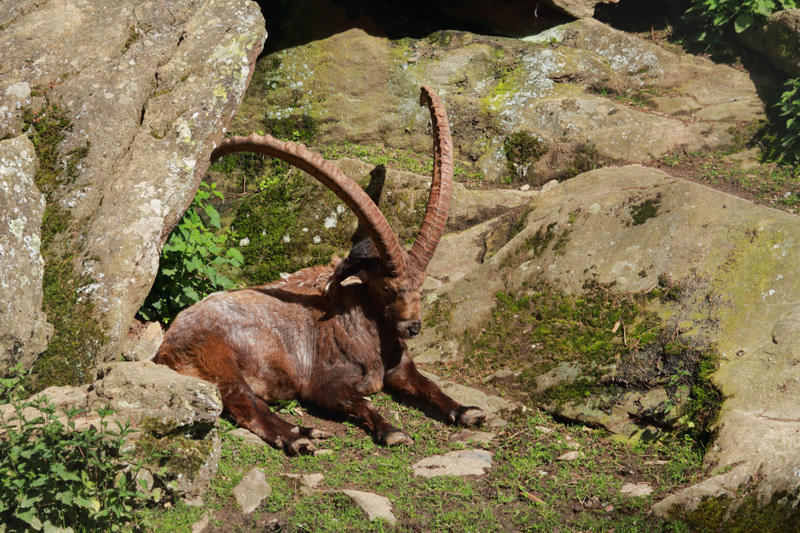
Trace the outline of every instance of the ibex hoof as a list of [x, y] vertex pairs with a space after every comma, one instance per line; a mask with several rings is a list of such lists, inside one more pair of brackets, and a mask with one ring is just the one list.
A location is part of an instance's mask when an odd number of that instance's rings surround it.
[[284, 447], [285, 452], [290, 455], [305, 455], [312, 454], [316, 449], [313, 443], [307, 438], [297, 438], [286, 443]]
[[456, 418], [456, 422], [461, 425], [467, 427], [474, 427], [479, 426], [486, 420], [486, 413], [478, 407], [470, 406], [465, 407], [463, 406], [459, 408]]
[[410, 435], [404, 431], [396, 428], [393, 428], [380, 436], [380, 443], [385, 446], [392, 446], [405, 445], [412, 446], [414, 442]]
[[291, 431], [296, 434], [316, 440], [331, 438], [331, 434], [319, 429], [300, 426], [295, 426]]

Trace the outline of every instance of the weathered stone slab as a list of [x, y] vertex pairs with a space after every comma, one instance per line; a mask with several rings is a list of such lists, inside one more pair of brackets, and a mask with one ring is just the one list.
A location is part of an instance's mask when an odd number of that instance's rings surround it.
[[[477, 327], [491, 317], [496, 291], [514, 291], [533, 280], [545, 280], [566, 294], [581, 294], [587, 281], [610, 285], [617, 291], [645, 292], [656, 286], [661, 275], [683, 286], [679, 304], [653, 301], [653, 308], [690, 336], [715, 344], [722, 358], [714, 380], [725, 397], [717, 426], [717, 437], [706, 456], [707, 463], [736, 472], [735, 477], [723, 473], [669, 498], [658, 507], [663, 511], [674, 505], [695, 505], [702, 496], [735, 495], [737, 486], [756, 479], [755, 489], [764, 502], [779, 491], [795, 495], [800, 489], [800, 480], [793, 472], [800, 459], [795, 437], [800, 428], [800, 322], [797, 311], [800, 292], [800, 226], [798, 216], [772, 209], [687, 181], [675, 179], [662, 172], [634, 165], [590, 172], [544, 191], [531, 203], [527, 226], [493, 257], [455, 283], [437, 289], [436, 295], [447, 298], [460, 312], [454, 313], [447, 334], [454, 339], [467, 327]], [[667, 403], [665, 391], [655, 388], [648, 396], [622, 396], [615, 417], [597, 408], [592, 424], [604, 424], [636, 417], [649, 406]], [[538, 231], [551, 225], [557, 235], [570, 231], [556, 254], [551, 248], [534, 256], [520, 252], [520, 247]], [[648, 200], [658, 205], [649, 217], [634, 223], [633, 212]]]
[[390, 525], [394, 525], [398, 522], [392, 511], [392, 504], [389, 498], [372, 493], [353, 490], [342, 490], [341, 492], [351, 498], [364, 512], [370, 520], [385, 519]]
[[485, 450], [474, 449], [470, 450], [460, 450], [426, 458], [412, 465], [414, 475], [427, 478], [447, 475], [462, 476], [479, 476], [484, 474], [486, 470], [492, 466], [492, 453]]
[[52, 329], [42, 308], [42, 279], [45, 265], [40, 251], [41, 241], [41, 223], [45, 205], [44, 199], [34, 183], [36, 160], [34, 146], [26, 136], [20, 136], [13, 139], [0, 141], [0, 377], [20, 362], [26, 370], [35, 360], [36, 356], [46, 348]]
[[272, 487], [268, 484], [262, 470], [253, 467], [233, 489], [234, 498], [244, 514], [251, 514], [272, 492]]
[[[270, 119], [289, 116], [314, 122], [318, 141], [375, 143], [427, 153], [430, 145], [425, 111], [408, 98], [422, 83], [436, 87], [446, 106], [453, 130], [459, 132], [454, 144], [457, 160], [473, 165], [493, 182], [509, 177], [505, 145], [511, 135], [524, 130], [547, 147], [547, 152], [535, 161], [519, 162], [515, 177], [533, 186], [591, 167], [592, 156], [619, 161], [645, 161], [680, 149], [693, 150], [721, 147], [733, 142], [729, 129], [737, 122], [763, 117], [763, 105], [748, 74], [687, 54], [676, 54], [633, 35], [612, 28], [593, 19], [582, 19], [542, 33], [541, 44], [456, 32], [435, 42], [424, 40], [395, 42], [354, 29], [275, 54], [281, 63], [274, 75], [279, 80], [264, 99]], [[305, 91], [291, 110], [279, 109], [279, 103], [289, 100], [299, 86]]]

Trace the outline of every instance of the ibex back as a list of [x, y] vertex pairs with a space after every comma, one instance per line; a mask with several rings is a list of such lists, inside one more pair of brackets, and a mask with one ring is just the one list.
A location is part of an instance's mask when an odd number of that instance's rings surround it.
[[372, 200], [337, 168], [303, 146], [280, 142], [269, 136], [227, 139], [212, 154], [211, 161], [232, 152], [251, 151], [278, 157], [309, 173], [339, 196], [354, 212], [371, 238], [354, 245], [346, 259], [323, 266], [304, 269], [279, 281], [256, 287], [214, 294], [178, 314], [154, 360], [179, 372], [211, 381], [220, 388], [224, 406], [240, 425], [260, 436], [264, 441], [291, 454], [313, 452], [315, 440], [328, 436], [320, 430], [290, 425], [271, 412], [267, 404], [279, 400], [300, 399], [329, 410], [354, 416], [383, 445], [414, 444], [409, 434], [391, 425], [365, 397], [384, 388], [438, 418], [467, 426], [479, 425], [486, 416], [479, 408], [460, 405], [418, 372], [404, 341], [418, 334], [421, 328], [420, 287], [425, 278], [427, 266], [444, 231], [451, 197], [453, 164], [451, 139], [446, 114], [436, 93], [423, 86], [421, 101], [430, 108], [434, 142], [434, 169], [428, 206], [417, 239], [407, 253]]

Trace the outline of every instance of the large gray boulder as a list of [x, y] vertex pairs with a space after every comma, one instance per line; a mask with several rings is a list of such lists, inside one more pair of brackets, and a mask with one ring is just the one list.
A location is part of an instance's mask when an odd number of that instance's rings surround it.
[[[544, 279], [566, 294], [582, 294], [586, 281], [612, 285], [614, 290], [641, 293], [651, 290], [663, 275], [683, 286], [679, 302], [652, 300], [651, 308], [685, 334], [712, 344], [720, 353], [720, 366], [713, 379], [725, 398], [716, 426], [717, 436], [706, 455], [706, 463], [719, 473], [659, 503], [656, 509], [663, 514], [675, 509], [692, 509], [705, 498], [724, 496], [737, 499], [745, 486], [755, 491], [760, 502], [769, 502], [774, 495], [799, 493], [800, 482], [795, 474], [800, 455], [795, 439], [800, 427], [800, 306], [800, 218], [641, 166], [627, 166], [590, 172], [542, 191], [530, 204], [526, 227], [491, 258], [459, 280], [435, 290], [436, 298], [447, 299], [457, 310], [446, 324], [448, 339], [461, 339], [463, 330], [478, 329], [491, 320], [497, 291], [524, 291], [524, 285]], [[555, 232], [553, 243], [534, 256], [524, 245], [545, 227]], [[429, 327], [417, 343], [418, 350], [441, 342]], [[657, 207], [644, 220], [634, 221], [633, 213], [648, 200]], [[603, 425], [608, 414], [595, 410], [596, 419], [584, 421]]]
[[[491, 182], [511, 178], [537, 186], [553, 178], [563, 179], [590, 168], [594, 159], [641, 162], [675, 151], [722, 147], [732, 142], [731, 128], [739, 122], [762, 118], [763, 107], [753, 83], [746, 74], [692, 55], [675, 53], [591, 19], [582, 19], [522, 40], [482, 36], [465, 32], [442, 32], [425, 39], [393, 41], [355, 29], [279, 52], [261, 64], [270, 90], [252, 98], [259, 110], [234, 126], [243, 134], [275, 124], [313, 124], [314, 142], [352, 142], [384, 145], [429, 153], [428, 113], [417, 104], [415, 97], [422, 83], [436, 87], [446, 106], [452, 126], [457, 159], [465, 165], [477, 167]], [[548, 150], [543, 156], [515, 162], [518, 171], [509, 172], [506, 143], [518, 132], [525, 132]]]
[[45, 349], [52, 329], [42, 308], [42, 281], [44, 262], [40, 252], [41, 238], [41, 224], [45, 201], [34, 182], [36, 157], [33, 144], [24, 135], [0, 142], [0, 376], [20, 362], [23, 370], [30, 367], [37, 355]]
[[[151, 286], [158, 267], [161, 246], [191, 200], [207, 167], [210, 151], [220, 141], [243, 96], [267, 32], [257, 4], [246, 0], [194, 1], [63, 0], [43, 3], [30, 0], [7, 0], [0, 8], [0, 50], [4, 62], [0, 77], [0, 137], [21, 132], [23, 108], [39, 110], [47, 103], [60, 105], [73, 125], [56, 149], [66, 163], [72, 153], [71, 174], [61, 173], [47, 200], [68, 212], [70, 229], [77, 237], [61, 243], [77, 256], [76, 266], [80, 274], [93, 278], [90, 293], [109, 340], [106, 351], [110, 358], [118, 358], [119, 344]], [[73, 160], [76, 149], [83, 149], [84, 159]]]
[[775, 67], [790, 77], [800, 76], [800, 9], [787, 9], [789, 10], [778, 11], [769, 16], [764, 24], [757, 28], [752, 29], [746, 32], [741, 36], [741, 40], [747, 45], [767, 55]]

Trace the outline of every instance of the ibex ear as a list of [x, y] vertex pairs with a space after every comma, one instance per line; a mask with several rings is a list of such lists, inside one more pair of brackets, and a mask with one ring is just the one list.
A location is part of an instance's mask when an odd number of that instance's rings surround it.
[[337, 266], [326, 288], [326, 293], [333, 285], [346, 286], [352, 286], [362, 284], [366, 282], [370, 275], [370, 265], [376, 261], [372, 259], [356, 259], [349, 257], [340, 262]]
[[348, 277], [340, 282], [340, 286], [345, 287], [349, 286], [360, 285], [364, 283], [363, 279], [357, 275], [353, 275]]

